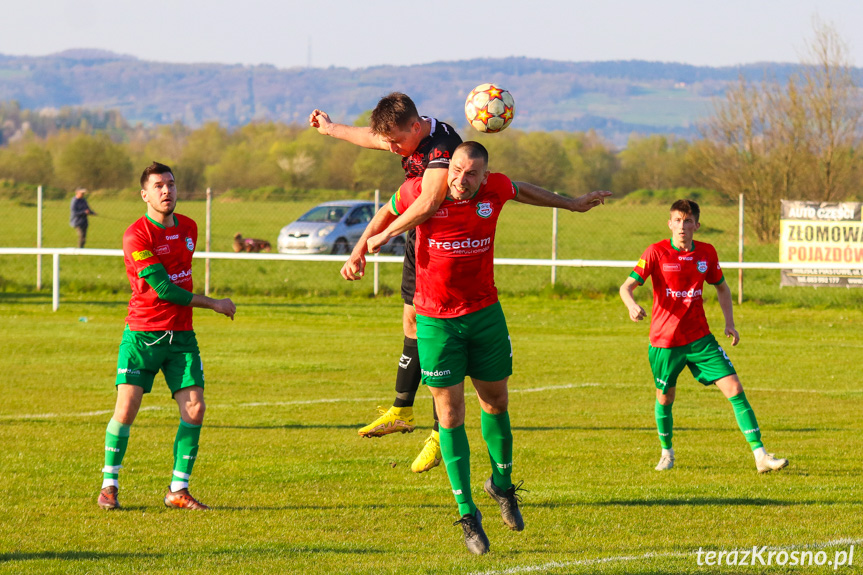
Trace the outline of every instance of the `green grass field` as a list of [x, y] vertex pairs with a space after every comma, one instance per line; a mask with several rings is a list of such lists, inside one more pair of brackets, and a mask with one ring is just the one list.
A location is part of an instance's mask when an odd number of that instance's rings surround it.
[[[827, 557], [863, 544], [860, 469], [863, 395], [859, 383], [861, 309], [745, 304], [735, 310], [742, 343], [730, 352], [762, 428], [767, 448], [792, 461], [782, 472], [759, 476], [726, 399], [682, 375], [675, 412], [677, 468], [664, 474], [652, 470], [660, 453], [653, 420], [653, 390], [647, 362], [647, 324], [631, 324], [621, 303], [610, 297], [564, 299], [506, 294], [502, 298], [515, 348], [510, 407], [515, 439], [515, 476], [529, 490], [522, 504], [527, 528], [519, 534], [504, 529], [493, 503], [480, 489], [490, 470], [480, 435], [478, 401], [467, 399], [474, 491], [493, 550], [485, 557], [469, 556], [463, 545], [453, 499], [442, 467], [417, 476], [408, 469], [431, 425], [429, 393], [420, 389], [416, 410], [422, 430], [373, 440], [357, 438], [356, 429], [392, 400], [395, 363], [401, 350], [400, 301], [394, 297], [239, 297], [236, 321], [198, 309], [196, 326], [206, 367], [208, 411], [191, 491], [215, 509], [206, 514], [167, 510], [160, 502], [170, 478], [172, 442], [179, 417], [160, 376], [134, 426], [121, 480], [122, 511], [104, 512], [94, 504], [101, 479], [104, 433], [114, 403], [113, 372], [127, 302], [124, 294], [71, 294], [57, 312], [51, 312], [49, 294], [0, 293], [0, 344], [4, 357], [0, 414], [0, 573], [145, 573], [149, 574], [320, 573], [832, 573], [832, 567], [707, 567], [696, 564], [698, 548], [728, 551], [766, 545], [776, 549], [824, 551]], [[708, 299], [708, 317], [714, 327], [722, 324], [717, 304]], [[863, 555], [857, 548], [853, 567], [839, 567], [838, 572], [858, 572]]]

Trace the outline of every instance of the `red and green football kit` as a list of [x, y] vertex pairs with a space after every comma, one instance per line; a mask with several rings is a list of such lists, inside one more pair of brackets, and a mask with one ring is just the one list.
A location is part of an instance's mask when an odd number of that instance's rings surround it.
[[175, 285], [192, 293], [192, 259], [197, 241], [197, 227], [195, 222], [186, 216], [174, 214], [175, 225], [167, 228], [144, 216], [131, 225], [126, 231], [123, 237], [124, 262], [132, 290], [126, 321], [132, 331], [192, 331], [192, 307], [179, 305], [160, 298], [144, 278], [162, 267]]

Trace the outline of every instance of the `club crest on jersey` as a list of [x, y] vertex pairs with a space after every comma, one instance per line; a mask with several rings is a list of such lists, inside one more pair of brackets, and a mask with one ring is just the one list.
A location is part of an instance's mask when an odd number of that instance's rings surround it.
[[493, 208], [491, 202], [479, 202], [477, 205], [477, 214], [483, 218], [487, 218], [491, 216], [493, 212]]
[[704, 273], [707, 271], [708, 267], [707, 261], [702, 260], [697, 262], [697, 268], [700, 273]]
[[186, 246], [188, 250], [193, 252], [195, 247], [194, 244], [193, 240], [189, 237], [188, 236], [185, 240]]

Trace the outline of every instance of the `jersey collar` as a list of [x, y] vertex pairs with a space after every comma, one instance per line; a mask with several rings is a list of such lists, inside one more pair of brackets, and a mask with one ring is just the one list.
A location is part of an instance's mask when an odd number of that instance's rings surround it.
[[[681, 253], [685, 250], [678, 249], [675, 245], [673, 241], [673, 238], [669, 238], [669, 242], [672, 248], [676, 251], [680, 253]], [[684, 251], [694, 251], [694, 241], [693, 239], [691, 249]]]
[[[148, 214], [145, 214], [145, 216], [151, 223], [159, 228], [164, 229], [168, 229], [164, 225], [157, 222], [150, 218]], [[178, 226], [178, 221], [176, 215], [177, 214], [172, 214], [172, 215], [174, 222], [174, 226]]]

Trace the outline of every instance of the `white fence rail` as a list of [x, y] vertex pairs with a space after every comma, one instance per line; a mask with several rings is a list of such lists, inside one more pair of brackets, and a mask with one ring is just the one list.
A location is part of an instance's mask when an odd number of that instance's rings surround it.
[[[60, 256], [67, 255], [113, 257], [123, 257], [123, 252], [119, 249], [38, 248], [0, 248], [0, 256], [5, 255], [51, 255], [53, 259], [52, 271], [53, 311], [59, 309], [60, 295]], [[580, 267], [633, 268], [636, 262], [631, 260], [538, 259], [495, 258], [495, 265], [536, 266], [553, 268], [560, 267]], [[208, 252], [196, 252], [193, 257], [205, 260], [216, 259], [288, 261], [329, 261], [341, 263], [347, 259], [342, 255], [298, 255], [258, 253]], [[766, 270], [797, 269], [813, 270], [832, 269], [859, 269], [861, 264], [791, 264], [775, 262], [730, 262], [719, 262], [724, 269], [762, 269]], [[402, 263], [403, 258], [398, 256], [369, 255], [366, 263]], [[378, 266], [374, 264], [374, 282], [378, 285]], [[37, 284], [41, 285], [40, 277]]]

